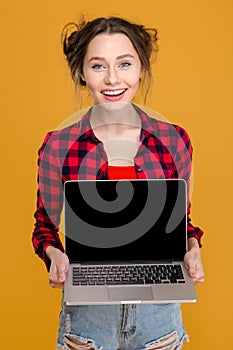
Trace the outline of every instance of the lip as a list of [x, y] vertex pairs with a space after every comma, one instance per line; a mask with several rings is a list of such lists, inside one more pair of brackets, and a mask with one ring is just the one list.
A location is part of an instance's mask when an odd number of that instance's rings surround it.
[[[101, 93], [105, 100], [113, 102], [115, 101], [116, 102], [122, 99], [124, 96], [127, 90], [127, 88], [121, 88], [117, 89], [107, 89], [101, 90]], [[124, 91], [117, 95], [108, 95], [104, 93], [106, 92], [111, 92], [109, 93], [113, 92], [113, 93], [117, 91], [121, 91], [122, 90]]]

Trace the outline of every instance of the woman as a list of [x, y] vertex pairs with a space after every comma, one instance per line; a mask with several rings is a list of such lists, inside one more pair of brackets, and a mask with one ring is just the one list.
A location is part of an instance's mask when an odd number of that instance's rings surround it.
[[[65, 181], [73, 179], [103, 179], [184, 178], [190, 186], [192, 148], [187, 132], [178, 126], [150, 118], [140, 109], [132, 107], [131, 103], [139, 87], [144, 84], [148, 92], [151, 85], [151, 71], [150, 60], [152, 52], [157, 52], [157, 31], [153, 29], [147, 30], [141, 25], [131, 23], [121, 18], [112, 17], [108, 18], [98, 18], [90, 22], [84, 22], [69, 35], [65, 26], [64, 34], [64, 51], [76, 86], [85, 86], [93, 100], [93, 108], [83, 116], [81, 121], [63, 129], [48, 133], [39, 152], [39, 183], [37, 207], [35, 214], [36, 221], [33, 237], [34, 250], [44, 261], [49, 272], [49, 283], [54, 288], [63, 288], [69, 266], [68, 260], [58, 234], [58, 229], [62, 207], [62, 187]], [[60, 326], [57, 344], [57, 349], [105, 349], [109, 350], [124, 349], [181, 349], [183, 341], [188, 339], [183, 327], [179, 304], [149, 305], [67, 306], [63, 303], [60, 318]], [[202, 283], [204, 278], [200, 252], [202, 231], [190, 223], [190, 203], [188, 209], [188, 251], [184, 258], [189, 274], [196, 285]], [[130, 113], [133, 109], [138, 113]], [[125, 147], [117, 147], [123, 143]], [[119, 141], [116, 145], [112, 140]], [[122, 152], [116, 156], [116, 151]]]

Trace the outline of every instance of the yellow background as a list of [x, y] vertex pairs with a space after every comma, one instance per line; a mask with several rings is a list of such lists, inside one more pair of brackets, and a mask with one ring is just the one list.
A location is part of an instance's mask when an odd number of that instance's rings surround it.
[[143, 22], [147, 27], [156, 26], [159, 30], [159, 42], [160, 50], [157, 62], [153, 69], [155, 77], [152, 95], [147, 105], [162, 114], [170, 121], [185, 127], [191, 136], [194, 149], [194, 193], [192, 197], [192, 222], [205, 230], [202, 252], [207, 282], [198, 288], [199, 303], [183, 305], [184, 322], [191, 339], [191, 344], [185, 345], [185, 349], [230, 349], [232, 345], [232, 307], [233, 303], [232, 262], [232, 245], [233, 241], [232, 222], [232, 150], [233, 74], [233, 4], [232, 0], [146, 0], [139, 2], [128, 0], [109, 1], [42, 0], [38, 1], [24, 0], [16, 1], [1, 1], [0, 9], [1, 23], [1, 75], [1, 159], [1, 293], [0, 344], [1, 349], [48, 350], [55, 349], [55, 344], [61, 293], [49, 287], [47, 275], [44, 265], [34, 254], [31, 244], [31, 233], [33, 229], [33, 214], [35, 207], [37, 150], [47, 131], [51, 130], [76, 111], [78, 106], [75, 100], [73, 86], [61, 52], [60, 35], [63, 25], [70, 21], [77, 21], [82, 11], [89, 18], [114, 14]]

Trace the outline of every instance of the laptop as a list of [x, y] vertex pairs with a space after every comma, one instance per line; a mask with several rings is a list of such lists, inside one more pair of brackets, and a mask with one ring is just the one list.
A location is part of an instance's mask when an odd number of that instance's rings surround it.
[[136, 179], [134, 180], [72, 180], [65, 182], [64, 187], [65, 250], [70, 262], [70, 266], [64, 286], [64, 300], [67, 305], [155, 303], [180, 303], [197, 301], [197, 294], [192, 280], [189, 276], [183, 262], [184, 256], [187, 250], [187, 221], [186, 198], [186, 182], [182, 179]]

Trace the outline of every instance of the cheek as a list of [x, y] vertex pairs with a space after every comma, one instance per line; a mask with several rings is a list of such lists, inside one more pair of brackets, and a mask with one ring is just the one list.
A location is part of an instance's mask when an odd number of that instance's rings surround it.
[[97, 91], [97, 89], [98, 85], [94, 79], [86, 79], [86, 86], [88, 90], [91, 94], [92, 95], [96, 93]]
[[138, 87], [140, 82], [140, 78], [139, 77], [136, 81], [136, 79], [132, 79], [131, 82], [130, 86], [131, 84], [131, 89], [132, 87], [135, 91]]
[[86, 83], [86, 86], [88, 90], [94, 92], [97, 87], [97, 83], [95, 75], [91, 74], [91, 73], [88, 69], [87, 71], [84, 67], [83, 72], [83, 79]]
[[130, 75], [129, 81], [132, 87], [137, 87], [139, 84], [141, 76], [141, 72], [139, 70], [135, 70], [131, 76]]

